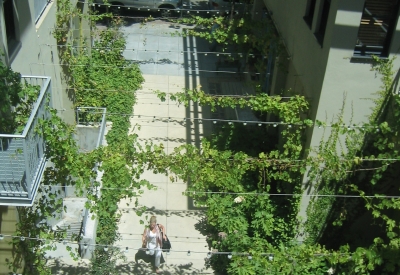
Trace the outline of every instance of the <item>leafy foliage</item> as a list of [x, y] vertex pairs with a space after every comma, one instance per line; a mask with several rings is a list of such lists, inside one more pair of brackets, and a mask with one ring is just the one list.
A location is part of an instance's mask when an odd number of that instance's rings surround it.
[[94, 48], [89, 55], [88, 49], [84, 49], [76, 56], [71, 56], [68, 61], [70, 65], [71, 85], [75, 92], [75, 106], [106, 107], [108, 113], [121, 113], [127, 115], [113, 115], [109, 116], [113, 123], [112, 131], [107, 135], [107, 139], [110, 144], [115, 144], [121, 141], [125, 137], [129, 127], [129, 116], [132, 112], [135, 101], [135, 92], [141, 85], [143, 78], [137, 64], [131, 63], [122, 56], [122, 52], [126, 45], [126, 41], [119, 29], [118, 25], [121, 22], [116, 22], [115, 26], [99, 32], [99, 40], [94, 43]]
[[[81, 153], [74, 139], [74, 127], [66, 125], [57, 115], [56, 110], [49, 110], [51, 114], [50, 118], [41, 122], [35, 131], [44, 136], [46, 143], [46, 157], [53, 164], [45, 169], [43, 182], [46, 187], [38, 191], [42, 194], [33, 208], [20, 208], [20, 220], [17, 225], [17, 234], [41, 238], [46, 240], [23, 240], [12, 239], [16, 256], [8, 262], [14, 272], [23, 267], [23, 274], [50, 274], [50, 270], [46, 266], [45, 251], [56, 249], [55, 242], [65, 238], [65, 232], [54, 230], [45, 222], [48, 218], [57, 216], [63, 209], [59, 188], [51, 188], [58, 185], [75, 186], [78, 195], [88, 197], [87, 208], [99, 218], [97, 242], [113, 244], [118, 238], [117, 229], [118, 212], [117, 203], [124, 197], [134, 198], [143, 193], [138, 191], [142, 186], [153, 187], [147, 181], [133, 180], [139, 178], [138, 173], [143, 170], [139, 167], [132, 169], [134, 161], [135, 136], [128, 137], [129, 117], [113, 116], [113, 130], [107, 136], [109, 147], [96, 149], [88, 153]], [[119, 31], [117, 26], [100, 33], [96, 47], [105, 49], [97, 52], [90, 52], [85, 49], [74, 53], [68, 41], [70, 16], [84, 16], [67, 1], [58, 1], [57, 26], [54, 35], [58, 42], [63, 45], [60, 49], [63, 64], [69, 65], [68, 78], [75, 92], [77, 106], [107, 107], [110, 112], [120, 112], [131, 113], [135, 98], [134, 93], [140, 86], [143, 80], [137, 65], [128, 63], [122, 56], [122, 50], [127, 43]], [[11, 104], [17, 104], [17, 113], [28, 114], [30, 110], [25, 110], [32, 100], [21, 101], [17, 96], [34, 94], [35, 87], [27, 86], [22, 88], [19, 74], [3, 68], [8, 77], [9, 83], [5, 82], [10, 90], [2, 89], [7, 93], [4, 98]], [[118, 273], [115, 269], [116, 260], [122, 258], [121, 253], [114, 248], [107, 251], [96, 249], [91, 274]], [[103, 172], [102, 185], [94, 181], [98, 170]], [[73, 258], [78, 259], [70, 247], [66, 247]], [[98, 189], [104, 188], [102, 195], [98, 197]], [[71, 241], [79, 241], [79, 236], [75, 238]], [[117, 191], [109, 188], [122, 188]], [[87, 114], [87, 120], [92, 118]], [[44, 222], [38, 225], [39, 220]], [[96, 89], [100, 92], [92, 92]], [[131, 92], [120, 92], [130, 90]], [[119, 150], [114, 149], [118, 146]]]
[[[70, 84], [75, 94], [75, 106], [107, 107], [108, 118], [112, 121], [112, 128], [106, 136], [108, 147], [99, 149], [98, 154], [102, 157], [102, 162], [99, 168], [103, 173], [101, 186], [97, 181], [87, 194], [89, 199], [86, 206], [95, 214], [99, 220], [96, 243], [112, 245], [119, 237], [117, 232], [118, 210], [118, 204], [120, 200], [127, 197], [132, 198], [138, 197], [141, 193], [133, 190], [139, 190], [142, 186], [153, 187], [146, 181], [136, 181], [139, 177], [140, 168], [133, 168], [133, 158], [135, 154], [131, 147], [136, 143], [136, 136], [128, 136], [130, 114], [132, 114], [135, 101], [135, 92], [141, 85], [143, 78], [137, 65], [127, 61], [122, 54], [126, 46], [126, 39], [119, 30], [122, 20], [116, 19], [111, 26], [105, 30], [92, 33], [96, 38], [93, 49], [89, 47], [80, 49], [75, 55], [71, 45], [67, 45], [70, 50], [64, 53], [63, 59], [69, 66]], [[115, 269], [117, 259], [124, 258], [116, 249], [105, 251], [101, 248], [96, 248], [91, 264], [91, 274], [119, 274]], [[94, 21], [103, 17], [90, 14], [90, 18]], [[88, 113], [85, 120], [91, 121], [93, 115]], [[132, 154], [128, 158], [126, 151]], [[101, 195], [96, 191], [101, 189]]]
[[0, 133], [5, 134], [21, 134], [27, 122], [32, 109], [33, 104], [37, 99], [40, 89], [40, 87], [28, 84], [23, 82], [19, 73], [14, 72], [11, 68], [7, 68], [3, 63], [0, 63], [0, 75], [5, 80], [1, 82], [0, 87]]
[[[308, 103], [303, 96], [295, 95], [288, 99], [277, 96], [269, 96], [264, 93], [258, 93], [254, 96], [235, 96], [237, 97], [218, 95], [210, 95], [199, 89], [198, 89], [175, 93], [169, 96], [169, 99], [188, 106], [190, 101], [197, 102], [202, 106], [209, 105], [212, 111], [215, 111], [217, 107], [228, 107], [233, 108], [240, 107], [238, 108], [250, 107], [255, 111], [274, 114], [282, 118], [282, 121], [288, 123], [305, 123], [309, 124], [313, 122], [307, 120], [303, 121], [301, 119], [301, 114], [308, 109]], [[167, 96], [165, 92], [155, 91], [158, 97], [164, 102]]]
[[[51, 180], [72, 180], [71, 175], [80, 179], [75, 183], [82, 192], [86, 188], [91, 202], [87, 206], [99, 216], [98, 243], [111, 244], [118, 239], [116, 222], [118, 218], [117, 203], [123, 198], [128, 197], [133, 199], [140, 195], [140, 187], [154, 187], [147, 182], [138, 180], [144, 169], [152, 169], [157, 173], [167, 173], [172, 180], [179, 178], [190, 183], [186, 194], [194, 199], [198, 206], [206, 206], [206, 232], [210, 249], [221, 252], [234, 251], [231, 261], [224, 255], [213, 255], [207, 264], [222, 274], [312, 274], [370, 274], [375, 271], [381, 274], [391, 274], [399, 271], [398, 259], [399, 253], [398, 221], [399, 199], [384, 196], [398, 193], [397, 189], [380, 189], [380, 184], [387, 181], [388, 174], [398, 159], [398, 137], [399, 97], [391, 94], [392, 81], [391, 62], [380, 64], [377, 69], [383, 76], [383, 94], [387, 99], [376, 101], [378, 111], [374, 111], [369, 124], [364, 125], [364, 129], [356, 128], [345, 129], [340, 113], [328, 137], [324, 139], [315, 154], [303, 159], [302, 135], [306, 127], [315, 125], [309, 120], [303, 118], [309, 103], [301, 96], [295, 96], [287, 101], [262, 95], [238, 97], [209, 96], [198, 89], [172, 95], [170, 99], [186, 105], [193, 101], [203, 105], [227, 107], [250, 107], [255, 111], [274, 113], [283, 121], [287, 123], [287, 127], [281, 127], [279, 145], [265, 150], [248, 152], [237, 150], [230, 144], [223, 144], [217, 135], [210, 140], [203, 140], [201, 148], [190, 145], [177, 146], [172, 154], [165, 154], [163, 146], [149, 143], [142, 147], [138, 144], [136, 135], [126, 136], [130, 121], [124, 116], [112, 117], [114, 134], [108, 136], [109, 147], [100, 149], [85, 155], [80, 155], [71, 140], [71, 130], [56, 121], [54, 129], [61, 131], [52, 137], [49, 128], [43, 132], [47, 137], [56, 166], [45, 175]], [[126, 44], [116, 28], [100, 34], [100, 45], [105, 51], [92, 52], [91, 57], [85, 49], [77, 56], [68, 56], [71, 65], [72, 86], [75, 90], [80, 105], [106, 107], [113, 112], [131, 114], [134, 100], [134, 92], [142, 81], [138, 68], [122, 59], [121, 50]], [[297, 215], [299, 208], [302, 180], [307, 168], [317, 194], [359, 194], [364, 200], [364, 211], [369, 213], [375, 222], [382, 224], [384, 234], [373, 237], [367, 245], [357, 246], [343, 242], [324, 242], [327, 228], [336, 227], [345, 230], [354, 214], [350, 214], [347, 204], [337, 207], [345, 200], [319, 198], [313, 199], [307, 212], [308, 217], [305, 227], [308, 239], [305, 244], [296, 244], [296, 237], [300, 230]], [[203, 30], [189, 30], [186, 35], [195, 35], [227, 45], [231, 42], [255, 46], [261, 54], [272, 50], [265, 41], [250, 37], [255, 32], [246, 31], [246, 21], [241, 19], [207, 19], [195, 18], [181, 20], [203, 26]], [[97, 249], [92, 264], [92, 274], [116, 274], [115, 263], [121, 256], [118, 251]], [[94, 176], [90, 167], [102, 160], [100, 168], [104, 173], [102, 184], [87, 185]], [[97, 197], [97, 188], [103, 189], [101, 197]], [[274, 196], [273, 194], [293, 194], [295, 196]], [[166, 94], [158, 92], [160, 98], [165, 99]], [[392, 110], [386, 112], [386, 106], [394, 106]], [[128, 78], [127, 84], [117, 80]], [[66, 145], [55, 148], [57, 142]], [[216, 26], [213, 32], [206, 31]], [[37, 259], [39, 254], [35, 254], [32, 259]], [[297, 127], [289, 127], [293, 123]]]
[[[353, 252], [353, 257], [362, 260], [353, 262], [354, 274], [391, 274], [398, 271], [400, 267], [394, 257], [399, 256], [398, 235], [399, 225], [397, 220], [399, 208], [398, 198], [386, 197], [400, 194], [399, 190], [389, 186], [393, 185], [393, 174], [397, 174], [398, 146], [398, 102], [398, 97], [392, 94], [393, 84], [392, 60], [378, 62], [375, 68], [382, 76], [383, 86], [370, 117], [370, 122], [362, 128], [347, 129], [338, 127], [333, 129], [328, 139], [321, 142], [311, 173], [313, 179], [317, 183], [315, 194], [333, 194], [360, 195], [361, 199], [316, 197], [311, 202], [307, 211], [308, 217], [305, 228], [308, 235], [307, 241], [311, 243], [319, 242], [334, 248], [344, 244], [349, 244]], [[361, 224], [371, 227], [370, 234], [352, 232]], [[340, 126], [342, 118], [339, 114], [337, 124]], [[369, 224], [381, 224], [378, 227]], [[368, 225], [363, 224], [369, 220]]]
[[[203, 38], [210, 42], [216, 42], [222, 47], [222, 51], [224, 51], [231, 45], [235, 45], [239, 46], [239, 51], [251, 54], [268, 55], [270, 51], [274, 51], [276, 55], [279, 54], [280, 48], [280, 43], [279, 38], [271, 21], [267, 18], [257, 20], [253, 20], [250, 16], [243, 16], [245, 17], [235, 16], [231, 17], [225, 16], [215, 16], [211, 18], [205, 18], [198, 16], [194, 16], [187, 18], [181, 18], [174, 20], [176, 22], [190, 26], [181, 34], [184, 36], [193, 36]], [[175, 34], [180, 35], [180, 33], [176, 33]]]
[[[15, 234], [21, 236], [29, 236], [36, 239], [31, 239], [23, 240], [16, 238], [12, 239], [14, 255], [13, 259], [8, 260], [10, 268], [15, 272], [22, 268], [23, 274], [41, 274], [39, 275], [51, 274], [51, 270], [46, 264], [45, 255], [47, 251], [56, 249], [56, 243], [66, 238], [65, 230], [54, 230], [46, 220], [56, 218], [64, 210], [61, 189], [56, 186], [60, 184], [67, 185], [77, 184], [78, 189], [88, 188], [87, 185], [95, 175], [93, 168], [98, 160], [98, 156], [96, 151], [88, 154], [83, 154], [79, 153], [78, 148], [73, 137], [73, 128], [65, 124], [56, 114], [56, 110], [50, 110], [51, 115], [49, 119], [40, 121], [38, 128], [35, 129], [38, 133], [43, 135], [46, 141], [46, 151], [48, 159], [52, 162], [52, 166], [47, 168], [44, 173], [43, 180], [43, 187], [40, 187], [38, 191], [39, 195], [33, 207], [18, 207], [19, 221], [17, 224], [17, 230]], [[73, 258], [77, 258], [70, 246], [66, 246]]]

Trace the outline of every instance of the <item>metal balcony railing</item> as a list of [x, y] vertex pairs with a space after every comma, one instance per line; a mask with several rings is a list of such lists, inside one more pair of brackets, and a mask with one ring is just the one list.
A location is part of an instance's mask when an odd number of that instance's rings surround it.
[[80, 135], [79, 139], [82, 139], [82, 136], [93, 136], [93, 138], [96, 138], [95, 143], [93, 142], [89, 145], [84, 145], [80, 141], [80, 146], [81, 150], [89, 149], [90, 150], [97, 148], [102, 145], [104, 137], [106, 126], [106, 108], [98, 107], [78, 107], [76, 110], [76, 116], [77, 130], [79, 134], [79, 130], [83, 131], [85, 126], [92, 127], [99, 130], [91, 134], [87, 132], [83, 132], [84, 135]]
[[31, 206], [34, 200], [46, 165], [45, 148], [45, 142], [42, 135], [38, 133], [36, 128], [40, 119], [46, 119], [50, 116], [46, 108], [49, 105], [51, 93], [50, 77], [36, 76], [22, 76], [22, 81], [26, 81], [28, 84], [40, 86], [40, 92], [36, 101], [33, 105], [31, 113], [27, 123], [24, 128], [22, 134], [0, 134], [0, 205]]

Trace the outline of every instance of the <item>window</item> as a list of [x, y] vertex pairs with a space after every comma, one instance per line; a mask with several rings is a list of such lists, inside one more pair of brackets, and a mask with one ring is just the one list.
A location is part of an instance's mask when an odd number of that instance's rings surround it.
[[17, 25], [17, 21], [15, 20], [15, 16], [14, 1], [12, 0], [4, 0], [3, 3], [3, 13], [5, 25], [5, 30], [7, 41], [7, 46], [8, 52], [9, 62], [12, 60], [15, 55], [20, 44], [18, 41]]
[[6, 32], [7, 41], [9, 42], [13, 40], [16, 40], [15, 26], [14, 13], [13, 0], [5, 0], [3, 3], [3, 7], [4, 17]]
[[311, 29], [312, 26], [314, 14], [316, 2], [316, 0], [308, 0], [306, 11], [304, 18], [304, 19]]
[[400, 0], [366, 0], [362, 15], [354, 52], [354, 56], [367, 56], [376, 55], [382, 57], [387, 57], [389, 53], [389, 48], [391, 40], [397, 21]]
[[34, 3], [35, 18], [35, 22], [36, 24], [45, 9], [47, 5], [48, 5], [50, 1], [48, 0], [35, 0], [33, 1]]
[[321, 45], [322, 46], [324, 38], [328, 20], [330, 10], [331, 0], [322, 0], [321, 2], [322, 8], [322, 10], [320, 18], [319, 25], [315, 34], [315, 35], [317, 39]]

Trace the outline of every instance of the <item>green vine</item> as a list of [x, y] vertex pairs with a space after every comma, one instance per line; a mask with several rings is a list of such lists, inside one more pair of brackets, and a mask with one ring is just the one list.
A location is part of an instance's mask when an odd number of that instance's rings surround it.
[[[242, 108], [251, 106], [252, 110], [264, 113], [272, 113], [279, 116], [284, 123], [298, 123], [300, 122], [309, 125], [313, 122], [309, 120], [302, 120], [300, 115], [308, 110], [309, 105], [307, 101], [303, 96], [295, 95], [289, 98], [283, 98], [279, 96], [269, 96], [264, 93], [258, 93], [253, 96], [249, 95], [237, 96], [212, 95], [198, 89], [175, 93], [168, 96], [171, 101], [176, 101], [180, 104], [184, 104], [184, 106], [188, 106], [191, 101], [196, 102], [203, 106], [207, 105], [211, 107], [211, 111], [215, 111], [217, 107], [225, 107], [234, 108], [238, 107]], [[155, 91], [156, 95], [163, 101], [165, 101], [167, 94], [160, 91]]]
[[[342, 244], [347, 241], [350, 245], [354, 257], [362, 258], [362, 262], [354, 262], [353, 269], [355, 274], [370, 274], [374, 271], [384, 274], [392, 274], [400, 269], [395, 255], [399, 255], [399, 236], [400, 228], [396, 216], [400, 210], [400, 206], [397, 199], [392, 199], [385, 197], [396, 194], [399, 190], [388, 188], [394, 180], [393, 175], [397, 173], [398, 147], [398, 119], [400, 115], [398, 111], [398, 96], [393, 94], [393, 60], [383, 61], [376, 59], [377, 65], [373, 68], [382, 75], [382, 90], [378, 92], [378, 99], [374, 100], [376, 105], [371, 114], [369, 123], [362, 128], [348, 128], [344, 127], [333, 129], [328, 139], [322, 142], [317, 152], [311, 178], [315, 184], [315, 193], [323, 195], [328, 194], [360, 195], [361, 199], [322, 197], [316, 197], [309, 206], [306, 227], [309, 243], [322, 242], [334, 247]], [[344, 231], [356, 223], [357, 216], [362, 216], [370, 218], [372, 223], [381, 224], [380, 230], [374, 228], [375, 234], [367, 239], [362, 239], [358, 236], [340, 241], [343, 237]], [[343, 123], [339, 114], [337, 125]], [[342, 139], [346, 143], [339, 143]]]

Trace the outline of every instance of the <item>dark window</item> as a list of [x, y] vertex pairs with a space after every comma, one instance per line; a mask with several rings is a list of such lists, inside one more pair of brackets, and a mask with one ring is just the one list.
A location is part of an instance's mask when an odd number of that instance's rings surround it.
[[11, 63], [15, 57], [17, 53], [21, 47], [21, 43], [19, 41], [18, 23], [16, 15], [16, 11], [14, 5], [14, 0], [3, 0], [3, 15], [5, 26], [5, 31], [6, 33], [8, 58], [6, 59], [8, 64], [11, 65]]
[[3, 3], [4, 18], [6, 30], [6, 34], [8, 42], [8, 44], [14, 40], [15, 42], [16, 38], [15, 27], [14, 13], [13, 0], [5, 0]]
[[304, 18], [304, 19], [311, 29], [312, 26], [314, 14], [315, 10], [316, 0], [308, 0], [306, 11]]
[[330, 10], [331, 0], [322, 0], [322, 10], [318, 28], [317, 29], [317, 33], [316, 31], [315, 35], [317, 39], [321, 45], [322, 46], [326, 29], [329, 15]]
[[389, 53], [389, 48], [392, 37], [397, 21], [399, 6], [399, 0], [366, 0], [361, 20], [354, 53], [355, 56], [367, 56], [376, 55], [382, 57], [387, 57]]

